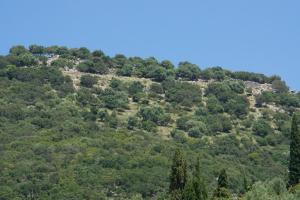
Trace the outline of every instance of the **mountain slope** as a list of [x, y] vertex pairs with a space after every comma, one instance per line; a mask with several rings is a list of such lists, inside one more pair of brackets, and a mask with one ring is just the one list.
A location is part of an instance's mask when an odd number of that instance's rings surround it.
[[176, 67], [169, 61], [160, 62], [153, 58], [144, 59], [136, 57], [128, 58], [120, 54], [112, 58], [99, 51], [89, 52], [86, 48], [70, 49], [55, 46], [47, 47], [32, 45], [29, 49], [19, 46], [11, 48], [9, 55], [0, 57], [0, 91], [1, 95], [0, 116], [0, 151], [1, 155], [0, 174], [1, 179], [0, 192], [7, 199], [19, 198], [44, 199], [132, 199], [140, 195], [146, 199], [157, 199], [166, 195], [168, 188], [170, 164], [175, 149], [181, 148], [192, 166], [200, 156], [203, 175], [210, 191], [215, 188], [218, 172], [223, 168], [228, 169], [229, 186], [233, 193], [238, 194], [243, 192], [243, 176], [252, 183], [272, 177], [286, 177], [287, 171], [290, 124], [291, 115], [299, 109], [300, 95], [290, 91], [283, 81], [277, 76], [268, 77], [260, 74], [245, 72], [233, 72], [217, 67], [201, 70], [195, 65], [188, 62], [182, 62]]

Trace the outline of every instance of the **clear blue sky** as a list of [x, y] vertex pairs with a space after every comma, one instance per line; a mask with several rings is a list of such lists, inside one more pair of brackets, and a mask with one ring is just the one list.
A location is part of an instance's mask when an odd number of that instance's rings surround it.
[[220, 66], [233, 70], [243, 70], [264, 73], [268, 75], [277, 74], [283, 77], [291, 88], [300, 90], [300, 0], [294, 0], [53, 0], [49, 1], [43, 0], [0, 0], [0, 6], [1, 10], [0, 15], [1, 19], [0, 38], [0, 54], [6, 54], [11, 46], [18, 44], [64, 45], [70, 47], [79, 47], [83, 46], [93, 49], [101, 49], [111, 56], [117, 53], [122, 53], [128, 56], [137, 56], [146, 57], [153, 56], [159, 59], [168, 59], [176, 63], [185, 60], [198, 64], [201, 68], [212, 66]]

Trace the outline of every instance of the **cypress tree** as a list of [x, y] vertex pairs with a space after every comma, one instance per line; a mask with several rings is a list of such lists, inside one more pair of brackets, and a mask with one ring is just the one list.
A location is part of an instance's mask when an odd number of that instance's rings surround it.
[[296, 114], [295, 113], [292, 119], [291, 133], [290, 152], [289, 174], [289, 179], [288, 186], [294, 186], [298, 184], [300, 180], [300, 140], [299, 121], [299, 113]]
[[249, 187], [248, 180], [245, 174], [243, 176], [243, 193], [245, 193], [249, 191]]
[[218, 180], [218, 186], [215, 192], [214, 193], [214, 197], [217, 198], [228, 198], [230, 197], [230, 193], [228, 189], [228, 187], [227, 174], [225, 169], [222, 169], [219, 175]]
[[225, 169], [222, 169], [219, 175], [218, 180], [218, 187], [221, 188], [226, 188], [228, 187], [227, 174]]
[[183, 191], [182, 198], [182, 200], [198, 200], [198, 199], [195, 192], [194, 183], [193, 181], [188, 181], [188, 182], [185, 187]]
[[204, 200], [208, 199], [208, 196], [206, 186], [203, 179], [201, 175], [200, 164], [200, 160], [198, 157], [197, 162], [195, 169], [195, 172], [193, 180], [193, 185], [196, 197], [197, 200]]
[[177, 198], [182, 192], [187, 182], [187, 164], [185, 159], [180, 150], [179, 149], [174, 153], [173, 163], [171, 167], [170, 182], [169, 191], [171, 195], [172, 196], [176, 196], [176, 198], [175, 197], [171, 199], [178, 199]]

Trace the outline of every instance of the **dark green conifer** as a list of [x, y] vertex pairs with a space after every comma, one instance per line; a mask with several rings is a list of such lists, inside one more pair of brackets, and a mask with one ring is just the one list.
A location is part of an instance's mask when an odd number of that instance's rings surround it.
[[[170, 181], [169, 191], [171, 195], [171, 197], [174, 196], [175, 193], [177, 197], [183, 190], [184, 189], [187, 182], [187, 164], [185, 159], [180, 150], [178, 150], [180, 149], [176, 150], [173, 160], [173, 163], [171, 168]], [[177, 198], [173, 198], [171, 199], [175, 199]]]
[[201, 175], [200, 164], [200, 160], [198, 157], [196, 167], [195, 166], [195, 171], [193, 179], [193, 185], [196, 197], [197, 200], [204, 200], [208, 199], [208, 196], [206, 186], [203, 179]]
[[249, 185], [248, 180], [245, 174], [243, 176], [243, 193], [245, 193], [249, 191]]
[[228, 187], [227, 174], [225, 169], [222, 169], [219, 175], [218, 180], [218, 187], [221, 188], [226, 188]]
[[292, 121], [291, 132], [290, 155], [289, 172], [289, 181], [288, 185], [290, 186], [294, 186], [298, 184], [300, 180], [300, 140], [299, 121], [299, 112], [298, 114], [294, 114]]
[[182, 200], [198, 200], [197, 196], [196, 195], [194, 185], [194, 181], [188, 181], [188, 182], [185, 186], [184, 191], [183, 189]]
[[225, 169], [222, 169], [220, 173], [218, 179], [218, 186], [215, 192], [214, 193], [214, 199], [223, 198], [228, 198], [230, 197], [230, 193], [228, 189], [228, 187], [227, 174]]

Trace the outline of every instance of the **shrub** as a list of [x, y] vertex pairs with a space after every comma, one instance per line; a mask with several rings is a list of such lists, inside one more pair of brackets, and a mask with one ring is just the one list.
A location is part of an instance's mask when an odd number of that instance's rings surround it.
[[138, 119], [136, 117], [130, 116], [128, 119], [127, 124], [127, 128], [130, 130], [132, 130], [136, 127], [138, 127]]
[[207, 100], [206, 103], [208, 105], [206, 105], [209, 112], [214, 114], [219, 113], [225, 112], [224, 111], [224, 109], [222, 105], [219, 101], [214, 95], [210, 95]]
[[207, 109], [204, 107], [200, 107], [195, 111], [195, 115], [197, 116], [201, 116], [199, 117], [204, 116], [204, 117], [207, 116], [209, 114]]
[[140, 93], [142, 93], [144, 89], [144, 85], [140, 82], [138, 81], [134, 81], [130, 83], [128, 90], [129, 95], [134, 95]]
[[223, 102], [224, 103], [228, 101], [229, 99], [234, 98], [232, 97], [237, 95], [231, 90], [231, 89], [228, 84], [222, 83], [210, 83], [207, 88], [206, 90], [206, 94], [207, 96], [211, 95], [215, 95], [219, 101]]
[[251, 81], [261, 83], [265, 83], [269, 82], [269, 78], [262, 74], [248, 72], [244, 72], [240, 71], [242, 72], [235, 72], [231, 74], [231, 77], [237, 79], [239, 79], [245, 81]]
[[203, 133], [200, 129], [199, 127], [193, 127], [192, 129], [191, 127], [188, 131], [188, 135], [191, 137], [199, 138], [200, 137], [204, 134]]
[[177, 78], [181, 78], [187, 80], [195, 81], [196, 80], [200, 77], [200, 68], [196, 65], [192, 64], [188, 62], [180, 62], [178, 68], [176, 70], [176, 76]]
[[129, 65], [124, 65], [124, 66], [117, 70], [116, 73], [117, 75], [122, 76], [126, 76], [130, 77], [132, 75], [133, 71], [133, 67]]
[[112, 78], [109, 82], [109, 87], [115, 90], [121, 91], [122, 89], [123, 83], [120, 79], [114, 78]]
[[109, 72], [109, 70], [106, 64], [101, 60], [97, 61], [98, 62], [94, 62], [90, 60], [80, 63], [77, 67], [77, 69], [82, 72], [94, 73], [99, 74], [105, 74]]
[[118, 120], [117, 115], [115, 111], [111, 112], [113, 113], [108, 117], [108, 123], [111, 128], [117, 128], [118, 124]]
[[259, 120], [255, 122], [252, 129], [253, 129], [253, 133], [256, 135], [263, 137], [267, 136], [267, 135], [272, 133], [273, 131], [271, 127], [267, 121], [263, 119], [259, 119]]
[[150, 92], [158, 94], [163, 94], [164, 93], [163, 86], [162, 88], [161, 84], [157, 83], [152, 83], [150, 86]]
[[225, 111], [240, 118], [247, 115], [249, 111], [249, 103], [247, 98], [243, 96], [235, 96], [235, 97], [231, 99], [224, 105]]
[[41, 55], [45, 53], [45, 47], [38, 45], [30, 45], [29, 48], [30, 53], [37, 55]]
[[74, 56], [81, 59], [85, 59], [89, 58], [90, 54], [90, 52], [87, 48], [83, 47], [80, 48], [70, 49], [70, 53]]
[[201, 74], [201, 78], [206, 79], [204, 80], [215, 79], [220, 81], [225, 79], [226, 75], [226, 71], [220, 67], [211, 67], [213, 68], [208, 68], [202, 71]]
[[185, 106], [189, 107], [196, 104], [200, 103], [202, 98], [202, 92], [200, 88], [196, 85], [190, 84], [191, 83], [186, 83], [174, 81], [168, 81], [163, 83], [163, 86], [166, 92], [166, 99], [167, 101], [176, 103]]
[[59, 58], [51, 62], [51, 66], [54, 66], [62, 68], [65, 67], [73, 68], [74, 63], [68, 59], [63, 58]]
[[156, 81], [160, 82], [165, 80], [167, 77], [167, 72], [165, 68], [159, 66], [153, 65], [152, 65], [147, 68], [147, 72], [145, 76], [147, 78], [151, 78], [155, 81]]
[[286, 186], [284, 182], [284, 181], [279, 178], [274, 178], [273, 180], [269, 181], [262, 182], [260, 181], [255, 183], [250, 191], [246, 193], [245, 198], [245, 200], [264, 200], [268, 199], [277, 200], [294, 200], [299, 199], [300, 195], [299, 192], [291, 193], [290, 193], [286, 190]]
[[207, 116], [206, 121], [207, 127], [210, 132], [210, 133], [215, 135], [218, 132], [229, 132], [232, 128], [232, 123], [230, 119], [230, 118], [225, 115], [221, 114], [216, 114], [218, 115], [211, 115]]
[[289, 91], [289, 89], [285, 82], [281, 80], [275, 80], [272, 82], [272, 86], [273, 90], [274, 90], [279, 93], [285, 93]]
[[245, 85], [243, 81], [231, 81], [227, 84], [229, 84], [229, 86], [231, 89], [232, 90], [236, 93], [241, 94], [243, 94], [245, 90]]
[[128, 99], [127, 95], [123, 92], [117, 91], [112, 90], [111, 88], [107, 88], [101, 93], [99, 97], [103, 102], [105, 107], [110, 108], [108, 109], [122, 108], [126, 108], [128, 103]]
[[170, 121], [171, 120], [169, 116], [170, 115], [165, 114], [162, 108], [161, 107], [153, 106], [155, 107], [148, 106], [147, 107], [143, 107], [139, 110], [138, 114], [142, 119], [142, 121], [150, 121], [158, 125], [162, 125], [163, 126], [167, 125]]
[[19, 56], [19, 55], [28, 53], [28, 51], [25, 47], [21, 45], [16, 45], [18, 46], [14, 46], [10, 48], [9, 53], [13, 55]]
[[98, 78], [90, 75], [82, 75], [80, 79], [80, 84], [85, 87], [89, 88], [93, 87], [93, 85], [97, 83], [98, 80], [96, 79]]
[[37, 59], [31, 54], [27, 53], [26, 54], [22, 54], [16, 57], [16, 58], [15, 62], [16, 66], [22, 67], [20, 66], [32, 66], [38, 64], [38, 63]]
[[82, 89], [78, 90], [77, 94], [76, 99], [80, 104], [80, 105], [85, 106], [90, 105], [97, 106], [95, 105], [99, 104], [99, 100], [91, 93], [91, 91], [86, 88], [80, 88]]
[[140, 126], [141, 126], [142, 129], [147, 131], [150, 132], [156, 132], [157, 128], [156, 124], [153, 122], [148, 120], [146, 121], [142, 121]]
[[165, 61], [162, 61], [160, 65], [164, 68], [169, 70], [173, 70], [174, 69], [174, 65], [169, 61], [167, 60], [163, 60]]

